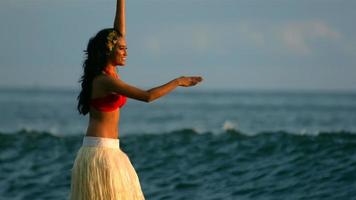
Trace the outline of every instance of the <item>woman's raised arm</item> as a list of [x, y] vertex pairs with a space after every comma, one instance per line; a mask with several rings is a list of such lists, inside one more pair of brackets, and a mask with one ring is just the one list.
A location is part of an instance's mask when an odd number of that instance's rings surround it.
[[126, 34], [126, 28], [125, 19], [126, 21], [125, 14], [125, 0], [117, 0], [116, 11], [114, 23], [114, 29], [119, 32], [122, 36], [123, 37], [125, 38]]

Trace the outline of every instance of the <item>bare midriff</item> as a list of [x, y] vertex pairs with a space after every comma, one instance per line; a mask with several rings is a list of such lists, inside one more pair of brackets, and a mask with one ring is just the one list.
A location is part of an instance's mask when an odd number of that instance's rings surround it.
[[118, 139], [119, 135], [119, 128], [118, 126], [120, 113], [120, 109], [110, 112], [102, 112], [98, 111], [93, 108], [90, 108], [89, 121], [89, 123], [86, 135], [88, 136], [99, 137]]

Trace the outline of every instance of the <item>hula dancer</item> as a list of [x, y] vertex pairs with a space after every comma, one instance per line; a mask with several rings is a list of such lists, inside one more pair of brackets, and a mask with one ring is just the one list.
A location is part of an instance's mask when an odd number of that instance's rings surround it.
[[116, 66], [125, 66], [127, 55], [127, 50], [125, 36], [126, 32], [125, 27], [125, 0], [117, 0], [116, 14], [113, 28], [110, 28], [99, 31], [94, 37], [89, 40], [86, 51], [86, 58], [83, 64], [84, 73], [81, 78], [81, 91], [78, 97], [78, 107], [79, 113], [85, 115], [89, 113], [89, 122], [86, 134], [83, 140], [83, 144], [78, 152], [72, 169], [71, 190], [70, 199], [75, 200], [143, 200], [144, 196], [140, 184], [139, 179], [128, 157], [119, 147], [119, 129], [118, 125], [120, 116], [120, 108], [125, 105], [127, 98], [134, 99], [145, 102], [150, 102], [167, 94], [179, 86], [187, 87], [193, 86], [202, 81], [202, 77], [183, 77], [177, 78], [163, 85], [147, 90], [143, 90], [126, 83], [122, 81], [116, 71]]

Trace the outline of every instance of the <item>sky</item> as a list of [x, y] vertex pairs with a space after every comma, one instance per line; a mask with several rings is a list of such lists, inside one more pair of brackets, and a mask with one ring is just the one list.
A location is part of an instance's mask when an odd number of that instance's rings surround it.
[[[163, 0], [126, 0], [128, 58], [126, 67], [119, 67], [119, 73], [125, 82], [146, 89], [165, 83], [179, 76], [200, 75], [205, 81], [196, 88], [204, 89], [312, 90], [356, 91], [356, 27], [354, 21], [356, 17], [356, 1], [335, 0]], [[82, 73], [83, 52], [89, 39], [102, 29], [112, 27], [115, 12], [116, 0], [0, 0], [0, 87], [29, 88], [79, 88], [78, 81]]]

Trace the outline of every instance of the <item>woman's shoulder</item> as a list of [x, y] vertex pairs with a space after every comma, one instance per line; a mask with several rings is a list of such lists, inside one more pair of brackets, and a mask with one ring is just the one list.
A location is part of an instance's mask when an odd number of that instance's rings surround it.
[[116, 78], [104, 73], [102, 73], [98, 75], [94, 78], [92, 83], [93, 87], [93, 88], [101, 90], [109, 88], [108, 87], [108, 85], [110, 85], [114, 82]]
[[94, 78], [92, 82], [92, 97], [102, 96], [106, 94], [107, 93], [106, 89], [105, 82], [107, 82], [109, 78], [107, 75], [103, 74], [100, 74], [95, 77]]
[[113, 77], [107, 74], [102, 72], [102, 73], [96, 76], [93, 80], [93, 84], [96, 82], [100, 84], [100, 83], [110, 81], [114, 79]]

